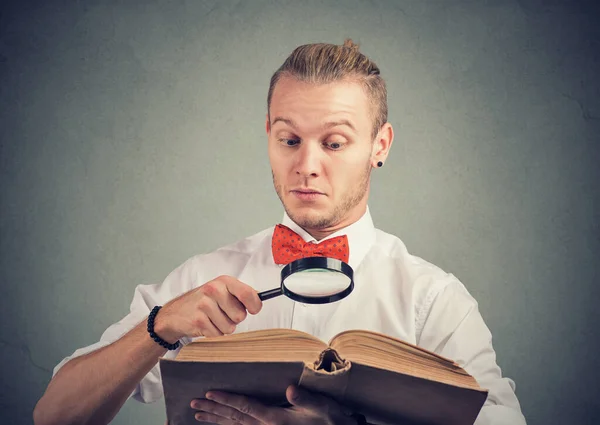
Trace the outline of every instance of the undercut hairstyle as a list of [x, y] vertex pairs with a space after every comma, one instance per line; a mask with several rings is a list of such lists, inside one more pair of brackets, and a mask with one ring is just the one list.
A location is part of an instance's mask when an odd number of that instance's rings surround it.
[[388, 110], [387, 103], [387, 89], [378, 67], [375, 63], [359, 51], [359, 46], [350, 39], [346, 39], [342, 46], [324, 43], [308, 44], [297, 47], [288, 57], [283, 64], [271, 77], [268, 95], [267, 104], [270, 118], [270, 107], [273, 94], [277, 82], [284, 77], [292, 77], [299, 81], [317, 84], [325, 84], [344, 81], [355, 82], [361, 84], [371, 104], [371, 118], [373, 122], [372, 138], [374, 139], [381, 128], [387, 121]]

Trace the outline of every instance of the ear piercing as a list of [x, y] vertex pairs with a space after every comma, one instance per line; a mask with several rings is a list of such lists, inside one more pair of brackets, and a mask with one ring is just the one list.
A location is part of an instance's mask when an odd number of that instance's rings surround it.
[[380, 160], [377, 164], [377, 167], [382, 167], [383, 166], [383, 162], [381, 161]]

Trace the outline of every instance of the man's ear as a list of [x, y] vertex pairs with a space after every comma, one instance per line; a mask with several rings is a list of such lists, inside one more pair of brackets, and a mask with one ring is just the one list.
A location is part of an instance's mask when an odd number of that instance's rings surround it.
[[372, 166], [377, 168], [377, 163], [381, 161], [383, 163], [385, 162], [388, 156], [393, 142], [394, 136], [392, 125], [388, 122], [383, 125], [380, 130], [375, 140], [373, 145], [372, 158]]
[[270, 133], [270, 126], [269, 115], [267, 112], [266, 116], [266, 120], [265, 125], [267, 135], [271, 134]]

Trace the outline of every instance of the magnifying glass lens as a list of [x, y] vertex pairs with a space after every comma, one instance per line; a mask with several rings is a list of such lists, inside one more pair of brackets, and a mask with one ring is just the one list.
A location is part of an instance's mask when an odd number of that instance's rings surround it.
[[305, 297], [328, 297], [344, 291], [351, 285], [351, 279], [347, 276], [338, 272], [325, 269], [314, 268], [296, 272], [286, 277], [283, 283], [289, 292]]
[[264, 301], [281, 295], [285, 295], [295, 301], [305, 303], [318, 304], [329, 303], [341, 300], [347, 296], [354, 290], [353, 269], [346, 263], [336, 259], [324, 257], [310, 257], [296, 260], [286, 265], [281, 271], [281, 283], [280, 287], [265, 291], [258, 294], [260, 299]]

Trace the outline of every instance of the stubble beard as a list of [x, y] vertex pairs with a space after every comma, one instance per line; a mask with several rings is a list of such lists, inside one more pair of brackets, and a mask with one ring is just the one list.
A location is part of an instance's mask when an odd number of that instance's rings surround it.
[[284, 195], [282, 186], [277, 180], [272, 170], [274, 188], [288, 216], [297, 224], [303, 228], [320, 230], [330, 228], [335, 226], [344, 219], [351, 210], [363, 200], [366, 195], [368, 188], [371, 171], [371, 167], [368, 161], [357, 185], [353, 185], [349, 187], [339, 203], [333, 206], [332, 211], [325, 211], [319, 214], [313, 212], [308, 214], [302, 213], [296, 213], [289, 208], [284, 201]]

